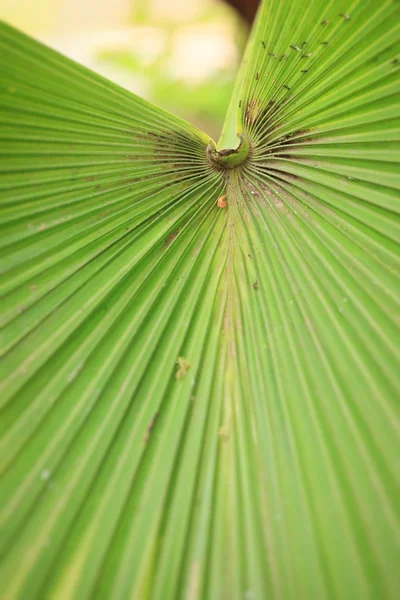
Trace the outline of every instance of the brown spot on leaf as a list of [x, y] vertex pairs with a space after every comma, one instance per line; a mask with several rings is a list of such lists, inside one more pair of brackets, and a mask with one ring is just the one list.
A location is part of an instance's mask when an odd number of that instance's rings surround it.
[[252, 100], [247, 103], [245, 117], [246, 122], [250, 125], [253, 125], [262, 111], [262, 103], [256, 100]]
[[164, 248], [167, 248], [178, 235], [180, 233], [180, 229], [178, 229], [170, 234], [167, 238], [164, 243]]
[[227, 195], [222, 195], [217, 201], [217, 206], [220, 208], [226, 208], [227, 204]]
[[176, 360], [175, 364], [176, 364], [178, 368], [175, 375], [176, 379], [182, 379], [190, 368], [192, 364], [183, 357], [178, 357]]
[[158, 410], [153, 416], [148, 425], [146, 431], [144, 438], [144, 442], [146, 442], [149, 440], [150, 436], [155, 424], [156, 420], [158, 416]]

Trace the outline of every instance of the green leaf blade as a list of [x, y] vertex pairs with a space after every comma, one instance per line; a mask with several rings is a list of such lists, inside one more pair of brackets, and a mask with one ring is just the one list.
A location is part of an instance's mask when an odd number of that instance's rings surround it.
[[250, 141], [249, 155], [227, 169], [208, 158], [209, 137], [181, 120], [158, 109], [5, 26], [1, 30], [0, 265], [2, 377], [0, 455], [2, 585], [8, 598], [220, 598], [392, 598], [398, 589], [396, 554], [399, 537], [397, 456], [399, 263], [398, 92], [399, 88], [397, 6], [395, 2], [284, 2], [269, 0], [261, 5], [217, 150], [232, 150], [238, 133]]

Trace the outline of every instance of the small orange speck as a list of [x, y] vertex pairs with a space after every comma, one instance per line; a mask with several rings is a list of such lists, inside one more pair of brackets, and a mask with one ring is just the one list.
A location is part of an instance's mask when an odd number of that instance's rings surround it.
[[217, 202], [217, 206], [220, 208], [226, 208], [227, 204], [227, 197], [228, 196], [224, 195], [220, 197]]

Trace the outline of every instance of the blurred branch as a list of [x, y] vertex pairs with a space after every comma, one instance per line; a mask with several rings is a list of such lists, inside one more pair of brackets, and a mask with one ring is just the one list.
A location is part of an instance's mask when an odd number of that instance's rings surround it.
[[243, 20], [251, 27], [255, 17], [259, 3], [259, 0], [225, 0], [226, 4], [227, 3], [235, 9]]

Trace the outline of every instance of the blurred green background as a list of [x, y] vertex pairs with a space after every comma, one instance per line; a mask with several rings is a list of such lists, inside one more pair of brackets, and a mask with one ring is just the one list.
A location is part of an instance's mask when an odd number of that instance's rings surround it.
[[219, 0], [0, 0], [0, 17], [11, 24], [64, 54], [96, 71], [135, 93], [191, 122], [215, 139], [219, 136], [247, 33], [246, 27], [229, 5]]

